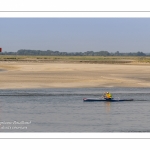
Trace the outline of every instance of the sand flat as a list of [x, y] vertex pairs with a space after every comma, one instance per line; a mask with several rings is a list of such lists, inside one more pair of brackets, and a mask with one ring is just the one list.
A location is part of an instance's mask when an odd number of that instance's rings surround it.
[[0, 62], [0, 69], [6, 70], [0, 72], [0, 89], [10, 89], [33, 88], [64, 88], [97, 87], [150, 87], [150, 65], [132, 64], [133, 65], [115, 64], [99, 64], [77, 63], [55, 63], [41, 62], [43, 63], [37, 62]]

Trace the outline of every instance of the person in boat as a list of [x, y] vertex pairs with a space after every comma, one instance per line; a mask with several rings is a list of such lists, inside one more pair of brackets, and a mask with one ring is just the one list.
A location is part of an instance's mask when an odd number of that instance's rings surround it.
[[112, 94], [110, 92], [106, 92], [104, 95], [104, 98], [107, 99], [112, 99]]

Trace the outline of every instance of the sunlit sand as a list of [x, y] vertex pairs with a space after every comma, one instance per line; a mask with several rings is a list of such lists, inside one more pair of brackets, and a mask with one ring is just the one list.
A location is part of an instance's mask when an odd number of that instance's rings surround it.
[[114, 64], [99, 64], [77, 63], [51, 63], [45, 62], [41, 63], [37, 62], [5, 62], [1, 61], [0, 64], [0, 69], [4, 69], [0, 71], [0, 89], [10, 89], [33, 88], [76, 88], [99, 87], [150, 87], [150, 65], [144, 65], [138, 64], [134, 65]]

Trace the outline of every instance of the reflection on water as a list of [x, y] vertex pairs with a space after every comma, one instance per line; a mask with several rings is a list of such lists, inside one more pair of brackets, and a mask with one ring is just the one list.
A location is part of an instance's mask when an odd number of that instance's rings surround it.
[[109, 114], [110, 111], [111, 105], [111, 102], [107, 101], [109, 102], [105, 102], [106, 110]]
[[110, 108], [111, 102], [106, 102], [105, 105], [106, 103], [106, 108], [107, 112], [110, 112]]
[[[0, 132], [150, 132], [150, 88], [144, 88], [105, 88], [82, 88], [78, 89], [40, 89], [18, 90], [0, 90]], [[92, 102], [88, 103], [83, 102], [83, 97], [93, 97], [97, 98], [101, 96], [105, 91], [109, 91], [113, 94], [114, 98], [118, 97], [130, 99], [132, 98], [136, 101], [126, 102]]]

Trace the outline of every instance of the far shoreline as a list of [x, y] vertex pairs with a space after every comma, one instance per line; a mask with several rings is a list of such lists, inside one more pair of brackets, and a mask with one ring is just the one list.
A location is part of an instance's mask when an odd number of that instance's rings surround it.
[[[29, 88], [0, 88], [1, 91], [21, 91], [28, 90], [26, 91], [39, 90], [45, 90], [43, 89], [47, 90], [54, 89], [59, 90], [63, 90], [63, 89], [65, 90], [70, 89], [71, 90], [80, 89], [78, 90], [83, 89], [105, 89], [107, 92], [107, 90], [120, 89], [140, 89], [138, 90], [143, 89], [150, 89], [149, 87], [70, 87], [72, 88], [68, 87], [61, 87], [63, 88], [59, 87], [55, 88], [56, 87], [42, 88], [44, 87], [40, 88], [36, 88], [36, 87], [31, 88], [27, 87]], [[2, 95], [0, 95], [0, 96], [4, 96]], [[4, 95], [5, 97], [5, 94]]]

